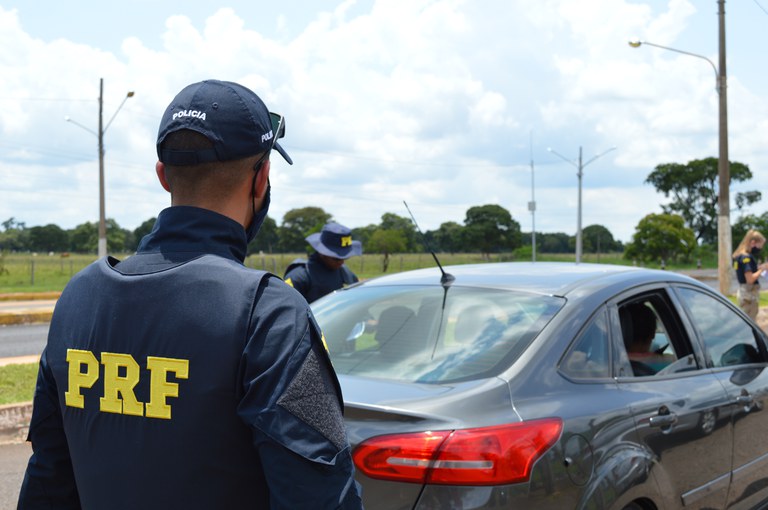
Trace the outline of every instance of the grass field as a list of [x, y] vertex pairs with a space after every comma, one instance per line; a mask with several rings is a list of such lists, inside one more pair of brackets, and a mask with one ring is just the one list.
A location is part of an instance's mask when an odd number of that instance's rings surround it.
[[36, 377], [38, 365], [35, 363], [30, 364], [15, 364], [0, 366], [0, 405], [14, 403], [31, 401], [35, 390]]
[[[96, 259], [96, 255], [61, 254], [2, 254], [0, 258], [0, 294], [7, 293], [61, 291], [72, 276]], [[457, 254], [441, 253], [437, 255], [442, 266], [475, 263], [509, 261], [531, 261], [530, 254], [516, 257], [511, 254], [492, 254], [488, 260], [478, 253], [467, 253]], [[281, 276], [289, 263], [297, 257], [306, 257], [306, 254], [296, 254], [252, 255], [246, 259], [245, 264], [250, 267], [266, 270]], [[393, 273], [425, 267], [435, 267], [434, 258], [428, 253], [391, 254], [387, 273]], [[382, 266], [383, 258], [381, 254], [367, 254], [349, 259], [348, 266], [363, 280], [384, 274]], [[629, 265], [633, 263], [624, 259], [620, 253], [610, 254], [583, 254], [581, 262]], [[537, 261], [552, 261], [575, 262], [575, 254], [537, 254]], [[685, 265], [670, 265], [666, 268], [672, 270], [697, 267], [695, 263]], [[716, 260], [703, 260], [703, 267], [717, 268]], [[129, 255], [115, 255], [120, 260]], [[660, 264], [646, 266], [659, 269]]]

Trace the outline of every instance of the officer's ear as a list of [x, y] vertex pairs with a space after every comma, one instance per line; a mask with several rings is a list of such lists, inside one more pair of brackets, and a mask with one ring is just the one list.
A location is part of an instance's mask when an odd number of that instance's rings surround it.
[[166, 176], [166, 168], [163, 162], [158, 161], [156, 164], [156, 173], [161, 185], [167, 192], [171, 192]]
[[254, 186], [253, 192], [254, 196], [257, 200], [262, 200], [264, 197], [268, 188], [269, 180], [269, 175], [271, 164], [268, 158], [261, 164], [260, 168], [256, 170], [257, 173], [255, 177], [253, 186]]

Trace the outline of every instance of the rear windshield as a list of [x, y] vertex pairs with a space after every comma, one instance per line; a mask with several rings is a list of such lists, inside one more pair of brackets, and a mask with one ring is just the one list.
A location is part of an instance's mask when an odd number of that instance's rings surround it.
[[336, 373], [411, 382], [440, 383], [477, 379], [495, 375], [511, 365], [565, 302], [562, 298], [491, 289], [452, 287], [446, 292], [440, 287], [400, 286], [363, 286], [330, 295], [313, 303], [312, 308], [323, 332]]

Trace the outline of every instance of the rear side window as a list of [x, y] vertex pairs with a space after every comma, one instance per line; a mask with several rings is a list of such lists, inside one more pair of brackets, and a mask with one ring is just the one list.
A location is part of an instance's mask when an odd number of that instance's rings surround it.
[[608, 325], [607, 317], [605, 309], [601, 310], [584, 329], [565, 357], [560, 367], [561, 371], [570, 377], [578, 379], [605, 378], [611, 376]]
[[479, 289], [454, 286], [445, 291], [441, 287], [404, 286], [363, 286], [327, 296], [311, 304], [314, 314], [323, 332], [337, 374], [348, 374], [410, 382], [439, 383], [476, 379], [496, 375], [513, 363], [565, 302], [560, 298], [494, 289]]
[[762, 362], [763, 358], [759, 349], [755, 332], [752, 326], [725, 304], [707, 294], [688, 288], [680, 288], [679, 293], [688, 309], [695, 327], [703, 341], [708, 365], [715, 367], [722, 367], [752, 363]]

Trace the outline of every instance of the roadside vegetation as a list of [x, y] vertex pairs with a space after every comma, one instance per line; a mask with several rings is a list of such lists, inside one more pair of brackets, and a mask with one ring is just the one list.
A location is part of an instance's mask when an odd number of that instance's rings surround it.
[[36, 363], [30, 363], [26, 364], [13, 364], [0, 366], [0, 405], [31, 401], [34, 394], [38, 364]]
[[[96, 259], [94, 254], [68, 254], [36, 255], [28, 253], [6, 254], [2, 255], [2, 266], [4, 270], [0, 272], [0, 294], [9, 294], [35, 292], [60, 292], [72, 276]], [[661, 261], [649, 262], [635, 261], [628, 259], [620, 252], [608, 253], [582, 253], [582, 262], [625, 265], [637, 265], [657, 269], [662, 268], [671, 270], [694, 269], [700, 264], [705, 268], [717, 268], [716, 256], [712, 253], [698, 261], [689, 260], [685, 262], [672, 261], [662, 266]], [[442, 266], [492, 262], [532, 261], [531, 247], [524, 247], [511, 254], [497, 253], [492, 254], [470, 253], [437, 253], [438, 258]], [[282, 254], [253, 254], [248, 256], [245, 263], [249, 267], [268, 271], [282, 277], [284, 271], [290, 262], [299, 257], [306, 257], [307, 253], [286, 253]], [[431, 253], [397, 253], [389, 254], [387, 273], [391, 273], [436, 266]], [[373, 253], [351, 258], [348, 262], [349, 267], [363, 280], [383, 275], [383, 254]], [[574, 253], [537, 253], [536, 261], [575, 262]], [[116, 254], [117, 259], [127, 258], [128, 254]]]

